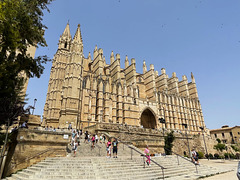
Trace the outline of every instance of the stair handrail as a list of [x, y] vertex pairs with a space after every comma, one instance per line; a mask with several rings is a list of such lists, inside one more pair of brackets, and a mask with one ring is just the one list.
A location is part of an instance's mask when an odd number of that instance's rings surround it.
[[[185, 160], [190, 162], [190, 163], [194, 164], [196, 169], [196, 173], [198, 173], [197, 165], [199, 164], [195, 164], [192, 160], [187, 159], [189, 158], [184, 157], [179, 154], [172, 151], [171, 152], [177, 156], [178, 164], [179, 166], [179, 161], [178, 157], [180, 157]], [[171, 151], [169, 149], [165, 148], [166, 150]]]
[[[124, 142], [122, 141], [120, 142], [124, 144], [122, 145], [125, 145], [132, 150], [134, 150], [136, 152], [142, 156], [144, 157], [142, 158], [147, 158], [148, 159], [145, 154], [141, 152], [134, 148], [135, 147], [130, 146]], [[151, 162], [152, 162], [161, 168], [163, 177], [164, 180], [164, 169], [168, 169], [164, 167], [152, 159], [151, 158]], [[132, 159], [132, 151], [131, 152], [131, 161]], [[145, 167], [145, 162], [144, 164], [144, 169]]]

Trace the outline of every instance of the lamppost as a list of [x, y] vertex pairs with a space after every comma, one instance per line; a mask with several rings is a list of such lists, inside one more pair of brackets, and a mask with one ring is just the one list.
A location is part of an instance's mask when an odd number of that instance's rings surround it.
[[204, 134], [204, 127], [199, 127], [202, 131], [203, 139], [205, 147], [206, 154], [208, 158], [209, 161], [209, 158], [206, 144]]
[[34, 102], [32, 114], [33, 115], [35, 109], [35, 105], [37, 101], [36, 97], [34, 100]]
[[[164, 135], [164, 131], [166, 126], [166, 121], [165, 114], [165, 110], [163, 106], [161, 110], [163, 110], [163, 117], [159, 118], [159, 121], [162, 125], [163, 133], [163, 137]], [[165, 126], [163, 125], [164, 123], [165, 125]]]
[[[161, 124], [162, 124], [163, 134], [163, 139], [165, 136], [164, 137], [164, 132], [165, 128], [164, 130], [165, 125], [163, 128], [163, 124], [167, 123], [165, 121], [165, 115], [164, 106], [163, 108], [163, 119], [162, 117], [158, 119]], [[164, 151], [166, 155], [165, 148], [164, 150]]]
[[186, 135], [188, 147], [189, 155], [190, 158], [191, 156], [191, 151], [190, 150], [188, 137], [187, 132], [187, 124], [183, 123], [182, 125], [185, 127]]

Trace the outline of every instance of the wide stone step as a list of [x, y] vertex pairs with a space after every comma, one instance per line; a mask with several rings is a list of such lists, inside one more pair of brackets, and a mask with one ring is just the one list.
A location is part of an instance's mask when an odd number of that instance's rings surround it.
[[[134, 155], [130, 160], [131, 149], [128, 148], [119, 143], [118, 158], [106, 158], [106, 145], [97, 143], [100, 148], [96, 147], [91, 150], [91, 144], [82, 143], [81, 139], [81, 144], [78, 148], [77, 157], [72, 157], [72, 152], [69, 157], [48, 158], [41, 162], [13, 175], [6, 179], [13, 180], [19, 179], [26, 180], [52, 180], [59, 179], [57, 180], [68, 179], [106, 179], [113, 180], [117, 179], [124, 180], [139, 180], [162, 179], [162, 169], [152, 162], [150, 167], [146, 165], [144, 166], [144, 162], [146, 159], [134, 151], [132, 151]], [[196, 173], [196, 167], [191, 163], [181, 158], [177, 159], [177, 156], [173, 155], [172, 156], [156, 157], [152, 157], [152, 160], [158, 162], [161, 166], [165, 167], [164, 171], [165, 179], [173, 180], [178, 179], [195, 179], [199, 177], [217, 173], [219, 171], [214, 168], [210, 168], [206, 166], [197, 166], [198, 173]], [[100, 157], [99, 154], [99, 149], [100, 151]]]

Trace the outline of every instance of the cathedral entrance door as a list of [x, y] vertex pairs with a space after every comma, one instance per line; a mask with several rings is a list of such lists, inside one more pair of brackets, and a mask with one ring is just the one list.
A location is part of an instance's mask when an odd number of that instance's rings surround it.
[[147, 109], [143, 111], [141, 117], [141, 125], [145, 128], [149, 128], [153, 129], [156, 128], [156, 119], [153, 113], [148, 109]]

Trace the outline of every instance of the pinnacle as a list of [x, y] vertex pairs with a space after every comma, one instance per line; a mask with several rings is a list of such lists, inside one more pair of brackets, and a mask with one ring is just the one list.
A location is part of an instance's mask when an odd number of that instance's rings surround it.
[[68, 22], [67, 24], [62, 35], [62, 37], [65, 37], [67, 39], [71, 39], [72, 37], [71, 36], [69, 24]]
[[89, 59], [91, 59], [91, 53], [89, 51], [88, 58]]
[[82, 43], [82, 39], [80, 27], [80, 24], [78, 24], [78, 27], [73, 39], [73, 41], [75, 41], [79, 43]]
[[97, 51], [98, 47], [97, 49], [97, 45], [96, 44], [94, 51]]
[[126, 55], [125, 61], [128, 61], [128, 56]]
[[114, 56], [113, 50], [111, 53], [111, 57]]
[[192, 83], [195, 83], [195, 79], [193, 73], [191, 71], [191, 75]]

